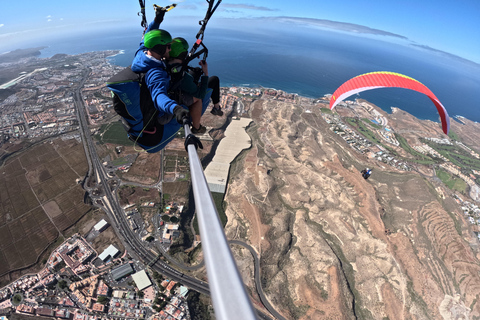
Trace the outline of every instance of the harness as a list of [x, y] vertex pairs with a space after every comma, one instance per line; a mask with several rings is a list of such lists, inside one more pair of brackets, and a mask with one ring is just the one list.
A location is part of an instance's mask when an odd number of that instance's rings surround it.
[[[208, 49], [203, 42], [205, 29], [209, 20], [218, 7], [222, 0], [218, 0], [215, 5], [215, 0], [206, 0], [208, 4], [208, 8], [204, 19], [199, 21], [200, 29], [197, 34], [196, 37], [197, 40], [195, 42], [187, 56], [184, 60], [182, 64], [182, 69], [187, 70], [187, 68], [193, 69], [187, 66], [192, 60], [199, 57], [203, 54], [202, 60], [206, 60], [208, 53]], [[202, 48], [197, 53], [197, 51], [201, 46]]]
[[[150, 140], [147, 136], [151, 135], [156, 137], [163, 132], [159, 126], [157, 119], [159, 111], [155, 108], [149, 89], [145, 83], [145, 73], [136, 73], [131, 70], [131, 67], [127, 67], [113, 76], [107, 82], [107, 87], [113, 92], [113, 105], [114, 109], [120, 116], [125, 129], [128, 133], [129, 137], [135, 136], [135, 139]], [[141, 144], [148, 144], [148, 142]]]

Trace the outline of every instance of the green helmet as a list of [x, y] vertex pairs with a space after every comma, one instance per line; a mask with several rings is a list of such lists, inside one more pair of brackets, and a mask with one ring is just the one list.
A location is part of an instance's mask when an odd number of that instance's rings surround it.
[[155, 29], [148, 32], [144, 35], [144, 43], [145, 47], [150, 49], [156, 46], [157, 45], [166, 45], [172, 42], [172, 38], [169, 32], [165, 30], [159, 29]]
[[179, 58], [183, 59], [185, 57], [181, 57], [182, 53], [186, 53], [183, 55], [185, 56], [187, 52], [189, 47], [188, 43], [184, 38], [178, 37], [172, 40], [171, 46], [171, 50], [169, 54], [170, 58]]

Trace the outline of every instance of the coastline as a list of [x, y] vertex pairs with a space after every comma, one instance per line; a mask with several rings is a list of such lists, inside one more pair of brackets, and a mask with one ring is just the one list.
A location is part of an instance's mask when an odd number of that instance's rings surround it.
[[107, 58], [110, 58], [108, 59], [113, 58], [120, 55], [125, 54], [125, 50], [123, 49], [119, 49], [115, 50], [111, 50], [114, 51], [118, 51], [117, 53], [112, 55]]
[[[278, 87], [267, 84], [256, 83], [241, 81], [226, 81], [225, 83], [221, 83], [221, 86], [226, 87], [238, 87], [257, 88], [276, 90], [282, 91], [288, 94], [296, 95], [300, 97], [312, 99], [318, 99], [333, 93], [323, 93], [319, 92], [318, 95], [314, 95], [303, 92], [299, 92], [298, 90], [285, 88], [279, 89]], [[388, 106], [390, 107], [385, 107], [377, 102], [373, 101], [367, 97], [363, 97], [359, 95], [355, 99], [362, 99], [374, 104], [387, 113], [392, 115], [392, 108], [397, 108], [413, 115], [420, 120], [427, 120], [439, 123], [440, 121], [437, 116], [436, 110], [434, 111], [428, 116], [414, 114], [406, 108]], [[107, 57], [107, 62], [112, 65], [121, 67], [125, 67], [124, 63], [118, 63], [122, 61], [115, 61], [118, 57], [125, 56], [130, 49], [113, 49], [109, 50], [91, 51], [94, 52], [108, 52], [113, 51], [115, 53]], [[454, 119], [458, 117], [464, 118], [476, 123], [479, 122], [468, 116], [460, 115], [451, 116], [449, 117]], [[449, 114], [453, 114], [453, 107], [448, 107]], [[392, 104], [394, 101], [394, 97], [392, 97]], [[42, 48], [49, 48], [47, 45]], [[433, 107], [428, 105], [426, 107]]]

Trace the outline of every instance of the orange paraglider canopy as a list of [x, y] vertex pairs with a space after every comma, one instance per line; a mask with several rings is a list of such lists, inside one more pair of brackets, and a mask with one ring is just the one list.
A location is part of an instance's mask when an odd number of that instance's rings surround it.
[[335, 91], [330, 100], [330, 109], [332, 109], [339, 103], [351, 95], [364, 91], [378, 88], [393, 87], [403, 88], [413, 90], [427, 95], [436, 107], [441, 119], [443, 133], [448, 134], [450, 127], [450, 120], [447, 112], [445, 108], [434, 94], [424, 85], [418, 81], [408, 76], [397, 73], [382, 71], [384, 72], [373, 72], [357, 76], [345, 82]]

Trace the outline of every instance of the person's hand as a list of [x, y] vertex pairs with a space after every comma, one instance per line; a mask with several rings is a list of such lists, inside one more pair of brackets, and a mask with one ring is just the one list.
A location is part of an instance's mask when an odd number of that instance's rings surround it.
[[208, 76], [208, 65], [206, 61], [207, 60], [200, 60], [199, 65], [201, 66], [203, 74], [206, 76]]
[[182, 125], [184, 124], [184, 119], [188, 121], [190, 115], [188, 110], [179, 105], [178, 105], [174, 107], [173, 113], [176, 118], [177, 122]]
[[155, 17], [154, 21], [159, 24], [163, 21], [165, 13], [166, 12], [167, 12], [166, 8], [155, 5], [154, 6], [155, 13]]

